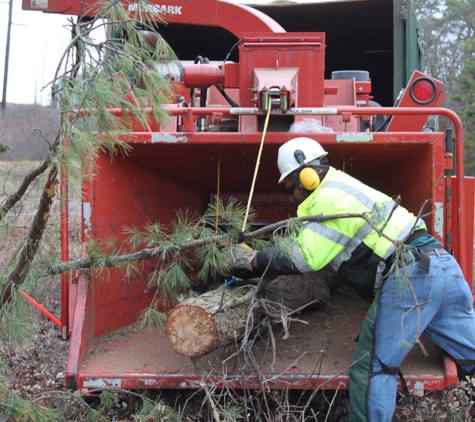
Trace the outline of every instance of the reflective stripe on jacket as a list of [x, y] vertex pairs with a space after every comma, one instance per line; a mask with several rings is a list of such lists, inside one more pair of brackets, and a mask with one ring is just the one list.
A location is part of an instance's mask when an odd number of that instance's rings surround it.
[[[330, 263], [337, 273], [343, 263], [349, 260], [356, 249], [368, 249], [375, 264], [371, 266], [371, 287], [377, 289], [381, 282], [386, 260], [395, 250], [394, 243], [374, 230], [369, 222], [359, 216], [350, 218], [339, 218], [321, 223], [315, 222], [306, 223], [295, 239], [292, 260], [296, 268], [302, 272], [318, 271]], [[322, 183], [298, 208], [297, 216], [316, 215], [365, 214], [375, 226], [391, 239], [400, 241], [407, 237], [414, 229], [426, 228], [424, 222], [415, 216], [404, 208], [398, 205], [388, 196], [360, 182], [347, 174], [330, 167]], [[354, 259], [355, 272], [358, 266], [365, 267], [366, 277], [368, 276], [368, 262]], [[347, 267], [344, 274], [348, 274]]]

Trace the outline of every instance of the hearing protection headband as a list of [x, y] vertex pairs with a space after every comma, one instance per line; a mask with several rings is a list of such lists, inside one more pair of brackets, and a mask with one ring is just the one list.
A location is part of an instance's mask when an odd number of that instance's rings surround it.
[[[294, 152], [294, 156], [301, 168], [299, 172], [299, 180], [302, 187], [307, 190], [310, 191], [317, 189], [320, 184], [320, 178], [317, 172], [313, 168], [309, 167], [305, 167], [305, 161], [306, 157], [304, 152], [301, 150], [297, 150]], [[312, 162], [318, 161], [317, 165], [318, 164], [325, 164], [320, 160], [313, 160]]]

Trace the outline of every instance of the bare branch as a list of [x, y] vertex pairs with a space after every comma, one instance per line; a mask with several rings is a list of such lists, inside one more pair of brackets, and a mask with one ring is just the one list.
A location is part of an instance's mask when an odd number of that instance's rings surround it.
[[49, 217], [52, 204], [55, 196], [58, 179], [58, 170], [57, 166], [53, 166], [50, 171], [42, 193], [41, 199], [30, 229], [23, 247], [17, 264], [15, 268], [10, 274], [8, 278], [8, 282], [3, 286], [0, 298], [0, 309], [11, 300], [14, 287], [18, 287], [23, 283], [30, 269], [39, 247], [44, 234]]
[[12, 195], [7, 198], [0, 208], [0, 222], [3, 218], [9, 211], [12, 208], [22, 199], [28, 188], [35, 179], [46, 171], [54, 158], [56, 153], [59, 146], [60, 138], [61, 140], [60, 134], [58, 134], [55, 139], [49, 150], [48, 154], [44, 161], [37, 167], [26, 175], [17, 191]]

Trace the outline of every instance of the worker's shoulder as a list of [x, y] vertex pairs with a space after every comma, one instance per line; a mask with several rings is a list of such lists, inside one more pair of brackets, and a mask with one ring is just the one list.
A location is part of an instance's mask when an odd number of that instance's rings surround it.
[[[343, 188], [346, 186], [357, 188], [360, 187], [368, 187], [365, 184], [356, 178], [349, 174], [333, 167], [330, 167], [325, 177], [322, 182], [321, 187], [324, 188], [329, 188], [333, 187], [338, 188], [338, 187]], [[325, 189], [320, 189], [322, 194]]]
[[[358, 191], [364, 194], [371, 195], [382, 196], [386, 197], [387, 195], [346, 172], [330, 167], [329, 171], [322, 184], [322, 187], [326, 187], [328, 188], [332, 187], [354, 194]], [[324, 189], [322, 189], [323, 194]]]

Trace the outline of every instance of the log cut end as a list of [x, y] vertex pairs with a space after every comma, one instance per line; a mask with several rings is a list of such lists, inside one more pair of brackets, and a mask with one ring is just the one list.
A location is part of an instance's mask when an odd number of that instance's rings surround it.
[[187, 305], [188, 306], [179, 306], [172, 310], [168, 315], [166, 325], [166, 333], [170, 339], [171, 345], [178, 354], [189, 357], [196, 357], [204, 355], [214, 349], [217, 342], [217, 330], [213, 320], [206, 311], [199, 307]]

